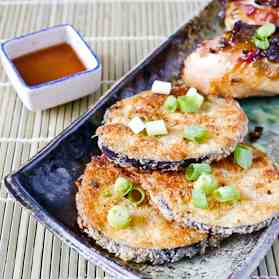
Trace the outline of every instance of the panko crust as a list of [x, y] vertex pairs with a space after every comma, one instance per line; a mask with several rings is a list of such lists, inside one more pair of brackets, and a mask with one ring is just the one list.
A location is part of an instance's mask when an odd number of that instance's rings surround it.
[[[78, 223], [82, 230], [97, 241], [97, 243], [110, 252], [115, 254], [126, 261], [132, 260], [138, 262], [145, 262], [160, 263], [176, 261], [185, 256], [191, 257], [205, 248], [207, 241], [207, 234], [199, 231], [195, 229], [183, 228], [176, 224], [163, 218], [160, 212], [150, 205], [148, 196], [143, 204], [137, 207], [132, 206], [127, 200], [118, 198], [113, 195], [107, 197], [106, 193], [111, 191], [117, 177], [120, 175], [127, 177], [137, 185], [140, 185], [139, 176], [136, 172], [122, 169], [117, 167], [104, 156], [93, 159], [87, 166], [81, 183], [78, 188], [78, 192], [76, 196], [76, 202], [78, 213]], [[126, 229], [115, 229], [109, 225], [107, 218], [107, 214], [110, 208], [116, 204], [123, 204], [124, 202], [132, 212], [132, 222]]]
[[[225, 99], [214, 97], [207, 98], [199, 112], [195, 113], [183, 113], [178, 111], [173, 113], [168, 112], [163, 108], [163, 104], [167, 96], [156, 94], [150, 91], [145, 91], [133, 97], [119, 101], [108, 110], [105, 116], [104, 125], [98, 128], [96, 134], [99, 136], [98, 143], [103, 152], [111, 159], [122, 165], [132, 165], [139, 168], [148, 169], [164, 169], [159, 166], [161, 161], [166, 169], [176, 169], [195, 161], [203, 160], [210, 161], [228, 156], [234, 149], [237, 143], [241, 142], [247, 133], [248, 119], [237, 102], [230, 98]], [[165, 123], [169, 134], [159, 137], [150, 137], [143, 133], [138, 134], [134, 134], [128, 126], [129, 121], [137, 115], [146, 121], [163, 119]], [[194, 143], [183, 139], [183, 128], [188, 125], [199, 125], [208, 129], [210, 137], [205, 143], [201, 144]]]
[[241, 192], [241, 200], [233, 203], [220, 203], [209, 198], [209, 209], [202, 209], [194, 207], [191, 202], [192, 195], [193, 183], [186, 180], [184, 171], [176, 172], [161, 173], [157, 171], [145, 175], [141, 185], [150, 195], [152, 201], [160, 210], [165, 217], [170, 220], [174, 220], [180, 224], [195, 227], [213, 234], [228, 235], [234, 233], [249, 233], [260, 229], [268, 225], [272, 220], [278, 216], [279, 210], [279, 172], [267, 155], [254, 148], [253, 153], [254, 158], [252, 167], [246, 170], [242, 169], [233, 162], [232, 156], [212, 164], [213, 173], [217, 179], [220, 186], [227, 185], [233, 185]]

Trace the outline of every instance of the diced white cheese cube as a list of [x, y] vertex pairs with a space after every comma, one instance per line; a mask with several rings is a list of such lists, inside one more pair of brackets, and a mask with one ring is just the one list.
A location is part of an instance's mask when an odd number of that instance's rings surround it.
[[170, 82], [166, 82], [157, 80], [156, 79], [153, 83], [151, 91], [155, 93], [163, 94], [167, 95], [170, 94], [171, 90], [171, 86], [172, 87]]
[[145, 128], [145, 124], [140, 117], [137, 116], [135, 117], [128, 123], [128, 127], [136, 134], [137, 134], [144, 130]]
[[168, 133], [167, 130], [167, 129], [163, 120], [155, 120], [157, 121], [152, 121], [145, 123], [145, 127], [148, 135], [149, 136], [166, 135]]

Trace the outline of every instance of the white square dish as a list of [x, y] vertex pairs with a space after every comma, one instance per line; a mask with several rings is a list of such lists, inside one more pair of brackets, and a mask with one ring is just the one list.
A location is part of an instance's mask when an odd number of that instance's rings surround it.
[[[93, 51], [89, 47], [78, 32], [70, 25], [66, 24], [52, 27], [11, 39], [1, 44], [0, 54], [3, 66], [12, 84], [23, 103], [29, 110], [34, 111], [42, 110], [66, 103], [85, 96], [95, 91], [99, 88], [101, 81], [101, 64], [99, 59]], [[19, 57], [23, 55], [56, 45], [61, 43], [65, 43], [69, 44], [86, 67], [86, 70], [58, 79], [30, 86], [25, 82], [12, 61], [12, 59]]]

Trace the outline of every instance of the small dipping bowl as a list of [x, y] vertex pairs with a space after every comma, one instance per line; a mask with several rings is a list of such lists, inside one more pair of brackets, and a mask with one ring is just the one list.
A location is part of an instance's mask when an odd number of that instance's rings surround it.
[[[101, 66], [99, 58], [90, 48], [78, 32], [70, 25], [60, 25], [48, 28], [32, 33], [27, 34], [7, 41], [1, 44], [0, 54], [3, 66], [10, 80], [18, 95], [26, 107], [32, 111], [37, 111], [46, 109], [60, 105], [91, 94], [99, 88], [101, 81]], [[12, 60], [34, 52], [54, 46], [63, 43], [67, 43], [74, 51], [84, 66], [85, 70], [57, 79], [33, 85], [28, 85], [24, 80]]]

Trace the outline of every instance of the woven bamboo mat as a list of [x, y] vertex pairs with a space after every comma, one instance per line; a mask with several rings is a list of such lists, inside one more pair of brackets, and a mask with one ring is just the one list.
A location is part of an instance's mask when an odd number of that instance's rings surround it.
[[[103, 80], [100, 90], [95, 94], [77, 101], [43, 112], [31, 113], [24, 108], [7, 79], [0, 65], [0, 175], [2, 181], [5, 175], [17, 168], [31, 157], [55, 136], [94, 104], [97, 99], [118, 79], [132, 67], [178, 26], [194, 15], [206, 4], [206, 0], [99, 0], [59, 0], [55, 1], [47, 0], [1, 0], [0, 5], [0, 40], [4, 40], [27, 32], [34, 31], [47, 26], [64, 23], [72, 24], [83, 34], [90, 45], [101, 58], [103, 65]], [[2, 182], [0, 189], [0, 279], [21, 278], [64, 279], [88, 279], [110, 277], [99, 268], [89, 263], [57, 238], [42, 225], [36, 222], [29, 212], [13, 201], [8, 195]], [[277, 240], [268, 254], [253, 275], [258, 276], [279, 276], [279, 244]]]

